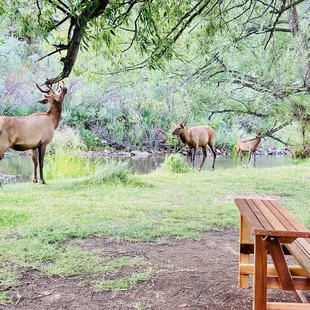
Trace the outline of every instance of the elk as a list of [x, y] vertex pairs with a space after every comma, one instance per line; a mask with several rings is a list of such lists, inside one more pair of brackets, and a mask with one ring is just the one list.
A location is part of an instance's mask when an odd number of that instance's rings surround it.
[[37, 184], [37, 167], [39, 162], [40, 174], [40, 184], [46, 184], [43, 175], [43, 166], [46, 148], [47, 144], [52, 140], [54, 131], [58, 126], [61, 116], [63, 101], [67, 91], [63, 82], [62, 86], [57, 85], [56, 91], [49, 86], [47, 86], [49, 90], [44, 90], [36, 84], [39, 90], [44, 93], [44, 97], [38, 102], [42, 104], [49, 104], [47, 111], [43, 113], [37, 113], [26, 116], [18, 117], [12, 117], [4, 116], [0, 117], [0, 160], [4, 158], [4, 154], [9, 148], [18, 151], [32, 150], [32, 158], [34, 167], [33, 178], [33, 182]]
[[205, 125], [192, 127], [186, 129], [185, 127], [187, 122], [186, 117], [180, 124], [176, 124], [172, 134], [180, 137], [181, 141], [186, 144], [189, 148], [191, 152], [191, 162], [193, 169], [197, 150], [200, 146], [202, 148], [203, 156], [200, 166], [199, 170], [200, 172], [207, 156], [207, 146], [209, 146], [214, 156], [213, 160], [212, 169], [214, 169], [216, 156], [215, 141], [215, 132], [213, 128], [209, 126]]
[[248, 163], [250, 163], [252, 153], [254, 153], [254, 165], [255, 167], [256, 159], [256, 153], [255, 153], [257, 149], [262, 137], [260, 132], [257, 132], [255, 137], [256, 138], [247, 140], [248, 139], [240, 139], [237, 141], [236, 148], [236, 162], [240, 151], [240, 162], [242, 162], [242, 158], [243, 152], [249, 152], [249, 159]]

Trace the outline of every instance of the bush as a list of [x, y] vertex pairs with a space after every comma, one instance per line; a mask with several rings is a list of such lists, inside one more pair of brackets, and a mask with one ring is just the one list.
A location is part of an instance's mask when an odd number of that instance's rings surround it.
[[108, 183], [112, 184], [113, 183], [121, 183], [126, 184], [130, 182], [129, 177], [131, 173], [126, 162], [119, 161], [115, 160], [110, 160], [103, 165], [95, 171], [94, 175], [89, 178], [86, 182], [86, 183], [100, 185], [98, 184]]
[[46, 157], [45, 163], [45, 167], [44, 171], [47, 178], [51, 179], [68, 178], [75, 178], [92, 175], [96, 170], [98, 166], [98, 163], [89, 159], [74, 151], [65, 149], [61, 152], [57, 152]]
[[184, 158], [179, 154], [173, 154], [175, 155], [170, 155], [166, 156], [164, 161], [161, 167], [164, 171], [170, 171], [176, 173], [185, 173], [191, 171], [191, 167], [190, 169], [184, 160]]
[[82, 127], [80, 129], [80, 134], [82, 139], [86, 146], [88, 150], [92, 150], [101, 149], [102, 147], [102, 142], [100, 138], [94, 133], [93, 132]]
[[45, 160], [45, 173], [46, 177], [51, 179], [64, 178], [75, 178], [89, 175], [94, 173], [98, 166], [97, 162], [91, 160], [80, 153], [86, 149], [86, 147], [77, 131], [69, 127], [65, 127], [60, 130], [57, 130], [52, 141], [48, 147], [48, 154]]
[[76, 152], [85, 151], [87, 148], [81, 137], [81, 136], [78, 131], [70, 127], [66, 126], [64, 126], [64, 127], [55, 131], [54, 136], [51, 142], [48, 146], [47, 149], [48, 153], [55, 154], [57, 153], [60, 154], [63, 152]]

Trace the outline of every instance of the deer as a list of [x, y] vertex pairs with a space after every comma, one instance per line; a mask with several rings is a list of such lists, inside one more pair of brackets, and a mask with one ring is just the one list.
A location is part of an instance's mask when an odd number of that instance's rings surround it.
[[250, 163], [252, 153], [254, 153], [254, 167], [256, 163], [256, 153], [255, 153], [257, 149], [262, 137], [260, 132], [257, 132], [256, 135], [257, 136], [253, 139], [240, 139], [237, 141], [236, 148], [236, 162], [240, 151], [240, 161], [242, 164], [242, 158], [243, 152], [249, 152], [249, 159], [248, 163]]
[[40, 113], [36, 113], [26, 116], [17, 117], [3, 116], [0, 117], [0, 160], [4, 159], [4, 153], [10, 148], [17, 151], [32, 150], [33, 172], [33, 182], [38, 183], [37, 174], [37, 168], [39, 163], [40, 180], [38, 181], [42, 184], [46, 184], [43, 175], [43, 167], [46, 147], [53, 137], [54, 131], [58, 126], [61, 118], [62, 106], [67, 90], [62, 81], [62, 86], [58, 84], [55, 91], [47, 84], [48, 90], [43, 90], [37, 83], [36, 85], [39, 90], [44, 94], [43, 98], [38, 102], [42, 104], [48, 104], [48, 108], [46, 112]]
[[186, 117], [180, 124], [175, 124], [172, 134], [180, 137], [181, 141], [186, 144], [189, 148], [191, 153], [191, 164], [193, 169], [196, 157], [196, 153], [199, 147], [201, 147], [203, 154], [203, 158], [198, 171], [201, 171], [207, 156], [207, 146], [209, 146], [214, 156], [213, 160], [212, 169], [214, 169], [216, 157], [215, 140], [216, 135], [215, 131], [212, 127], [205, 125], [191, 127], [186, 129], [185, 127], [187, 123]]

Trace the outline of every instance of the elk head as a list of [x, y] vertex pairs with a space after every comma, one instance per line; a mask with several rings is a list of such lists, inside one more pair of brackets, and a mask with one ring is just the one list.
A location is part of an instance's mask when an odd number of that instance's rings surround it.
[[262, 134], [262, 131], [261, 130], [257, 130], [255, 131], [256, 137], [256, 138], [260, 138]]
[[62, 82], [62, 86], [60, 86], [58, 82], [56, 89], [57, 90], [53, 90], [53, 88], [48, 85], [47, 84], [48, 90], [45, 90], [41, 88], [38, 84], [36, 84], [37, 88], [43, 93], [44, 93], [44, 97], [40, 100], [39, 99], [39, 103], [43, 104], [47, 104], [48, 102], [53, 103], [55, 103], [62, 104], [64, 97], [67, 92], [67, 88], [65, 87], [64, 86], [64, 82]]
[[180, 136], [184, 130], [187, 123], [187, 117], [179, 124], [174, 124], [174, 129], [172, 133], [174, 135]]

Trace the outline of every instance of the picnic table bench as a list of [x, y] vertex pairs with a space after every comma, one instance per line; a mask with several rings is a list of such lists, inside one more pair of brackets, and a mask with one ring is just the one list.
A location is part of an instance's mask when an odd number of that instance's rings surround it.
[[[301, 223], [293, 216], [289, 212], [278, 200], [260, 199], [252, 199], [236, 198], [235, 202], [240, 212], [240, 239], [239, 276], [238, 283], [239, 287], [245, 288], [249, 288], [249, 276], [253, 274], [253, 290], [254, 294], [253, 303], [253, 310], [310, 310], [310, 304], [301, 290], [310, 290], [310, 230]], [[296, 303], [280, 302], [267, 302], [267, 289], [276, 288], [291, 291], [296, 299]], [[296, 264], [292, 265], [288, 265], [285, 255], [291, 255], [295, 258]], [[250, 254], [254, 254], [254, 260], [251, 264]], [[268, 257], [271, 258], [272, 264], [268, 264]]]

